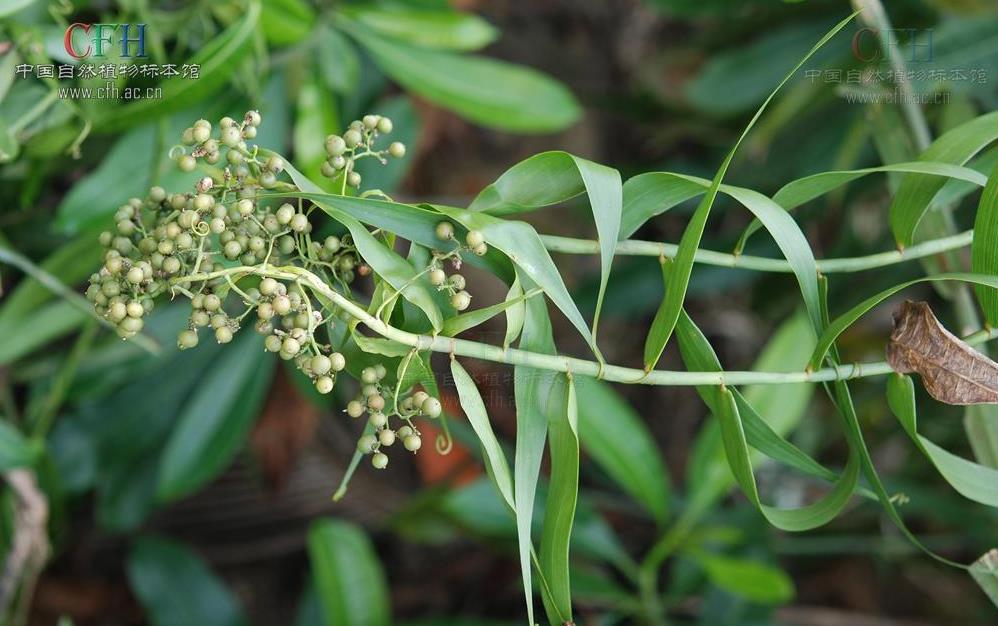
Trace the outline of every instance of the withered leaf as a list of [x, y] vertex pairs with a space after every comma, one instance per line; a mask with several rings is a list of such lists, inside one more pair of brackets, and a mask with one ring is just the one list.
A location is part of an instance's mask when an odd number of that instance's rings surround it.
[[947, 404], [960, 405], [988, 403], [998, 403], [998, 364], [983, 355], [945, 329], [936, 318], [927, 303], [906, 301], [893, 313], [894, 327], [887, 349], [887, 361], [897, 373], [916, 373], [921, 376], [926, 389], [932, 397]]

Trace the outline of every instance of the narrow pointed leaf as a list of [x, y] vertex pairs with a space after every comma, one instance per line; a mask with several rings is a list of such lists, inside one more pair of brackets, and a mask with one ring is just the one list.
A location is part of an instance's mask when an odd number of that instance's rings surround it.
[[308, 553], [324, 619], [324, 626], [386, 626], [391, 623], [390, 596], [384, 572], [369, 539], [360, 528], [350, 523], [337, 520], [318, 520], [311, 525], [308, 534]]
[[[972, 270], [976, 273], [998, 275], [998, 167], [995, 167], [983, 192], [979, 203], [974, 225], [974, 239], [972, 245]], [[976, 292], [987, 322], [994, 326], [998, 326], [998, 289], [977, 285]]]

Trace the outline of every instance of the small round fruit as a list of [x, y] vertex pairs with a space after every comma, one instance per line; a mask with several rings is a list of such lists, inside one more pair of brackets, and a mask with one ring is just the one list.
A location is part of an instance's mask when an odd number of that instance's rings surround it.
[[372, 410], [377, 411], [381, 411], [385, 406], [385, 401], [384, 397], [379, 394], [372, 394], [367, 399], [367, 406]]
[[288, 296], [284, 295], [279, 295], [273, 298], [272, 304], [274, 312], [278, 315], [283, 316], [288, 314], [291, 309], [291, 302]]
[[325, 250], [331, 253], [337, 252], [340, 248], [341, 242], [339, 238], [335, 236], [329, 236], [323, 241], [323, 246]]
[[374, 366], [375, 371], [376, 375], [379, 380], [383, 379], [387, 374], [387, 369], [383, 364], [379, 363]]
[[364, 435], [358, 439], [357, 449], [362, 453], [367, 454], [374, 451], [374, 447], [377, 443], [376, 437], [372, 435]]
[[412, 428], [408, 425], [404, 425], [398, 429], [397, 434], [396, 432], [397, 437], [404, 440], [408, 436], [412, 435], [414, 432]]
[[465, 291], [459, 291], [452, 296], [450, 300], [451, 303], [454, 308], [459, 311], [465, 311], [470, 305], [471, 301], [471, 297], [469, 293]]
[[388, 134], [392, 132], [393, 128], [393, 124], [391, 119], [386, 117], [382, 117], [378, 122], [377, 127], [377, 131], [383, 134]]
[[465, 289], [466, 285], [466, 279], [460, 274], [453, 274], [449, 279], [450, 286], [457, 290], [461, 290]]
[[223, 326], [215, 329], [215, 336], [218, 343], [223, 344], [231, 342], [233, 338], [233, 333], [231, 329], [227, 326]]
[[291, 355], [296, 355], [301, 350], [301, 346], [299, 342], [292, 337], [286, 337], [282, 343], [282, 351]]
[[395, 443], [396, 437], [396, 433], [388, 428], [382, 430], [378, 433], [378, 437], [379, 441], [382, 446], [389, 447]]
[[177, 344], [180, 349], [185, 349], [194, 348], [198, 343], [198, 336], [196, 331], [190, 329], [179, 332]]
[[360, 401], [354, 400], [347, 403], [346, 411], [348, 415], [354, 418], [360, 417], [365, 411], [363, 404]]
[[311, 360], [309, 364], [312, 371], [315, 375], [323, 376], [331, 370], [332, 364], [330, 357], [323, 355], [315, 355]]
[[439, 400], [433, 397], [428, 397], [421, 405], [421, 412], [431, 418], [439, 417], [442, 411], [442, 406]]
[[347, 184], [355, 188], [359, 188], [362, 180], [361, 176], [358, 172], [352, 171], [347, 175]]
[[488, 245], [483, 243], [476, 246], [472, 249], [473, 254], [477, 256], [484, 256], [488, 251]]
[[446, 221], [436, 224], [435, 233], [438, 238], [444, 240], [451, 240], [454, 236], [454, 228], [452, 224]]
[[372, 465], [377, 469], [386, 469], [389, 460], [387, 455], [381, 452], [376, 452], [372, 457]]
[[309, 225], [308, 218], [303, 214], [299, 213], [294, 215], [290, 221], [290, 226], [293, 231], [298, 232], [303, 232], [307, 230]]
[[341, 371], [345, 368], [346, 364], [346, 359], [341, 353], [335, 352], [329, 356], [332, 371], [337, 372]]
[[334, 387], [334, 383], [333, 379], [329, 376], [320, 376], [315, 382], [315, 386], [318, 392], [324, 395], [330, 393]]
[[403, 444], [406, 449], [411, 452], [415, 452], [420, 449], [422, 443], [421, 439], [418, 435], [410, 434], [403, 438]]
[[475, 230], [472, 230], [467, 233], [466, 238], [466, 242], [469, 247], [473, 248], [486, 242], [483, 234], [479, 231]]
[[378, 379], [376, 370], [372, 367], [367, 367], [362, 370], [361, 375], [361, 381], [366, 384], [372, 384], [377, 383]]
[[361, 134], [358, 130], [354, 129], [349, 129], [343, 136], [344, 141], [347, 148], [353, 148], [360, 144], [363, 138]]
[[446, 273], [441, 269], [437, 268], [430, 271], [429, 275], [429, 279], [432, 284], [437, 286], [442, 285], [446, 282], [447, 278]]
[[388, 420], [387, 416], [383, 413], [379, 411], [371, 413], [368, 420], [370, 425], [376, 429], [381, 429], [387, 426]]
[[362, 117], [362, 122], [365, 128], [372, 130], [376, 128], [380, 120], [380, 116], [368, 114]]
[[334, 157], [342, 155], [346, 150], [346, 144], [343, 138], [337, 135], [329, 135], [325, 141], [325, 148], [328, 155]]
[[208, 311], [218, 311], [221, 307], [221, 301], [218, 295], [213, 294], [209, 294], [204, 296], [203, 303], [203, 308]]
[[260, 293], [265, 296], [270, 296], [277, 292], [278, 284], [276, 280], [267, 276], [266, 278], [262, 279], [259, 286]]
[[143, 270], [137, 266], [133, 266], [133, 267], [129, 269], [126, 275], [128, 282], [134, 284], [138, 284], [142, 282], [145, 278]]
[[389, 146], [388, 150], [390, 155], [395, 158], [403, 158], [406, 153], [406, 148], [404, 144], [400, 142], [392, 142]]

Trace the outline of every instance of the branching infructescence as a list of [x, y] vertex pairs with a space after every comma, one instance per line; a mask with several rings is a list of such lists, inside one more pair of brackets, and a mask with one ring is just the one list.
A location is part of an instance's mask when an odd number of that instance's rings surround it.
[[[99, 315], [116, 325], [119, 335], [128, 339], [141, 331], [158, 295], [188, 296], [192, 307], [186, 328], [180, 331], [176, 342], [181, 350], [198, 346], [200, 329], [210, 327], [217, 343], [229, 343], [241, 326], [250, 323], [264, 338], [265, 349], [294, 364], [312, 380], [318, 393], [329, 394], [346, 366], [346, 358], [322, 340], [320, 329], [337, 323], [338, 308], [315, 297], [314, 286], [292, 278], [261, 276], [266, 268], [301, 268], [351, 298], [350, 285], [371, 273], [348, 236], [330, 236], [313, 241], [310, 205], [271, 202], [261, 196], [261, 189], [292, 188], [277, 179], [286, 166], [279, 156], [262, 157], [258, 147], [249, 145], [262, 121], [259, 112], [249, 111], [240, 123], [228, 117], [221, 119], [216, 137], [209, 121], [200, 120], [184, 131], [172, 155], [181, 170], [192, 171], [200, 158], [209, 166], [225, 160], [226, 168], [199, 180], [191, 193], [169, 193], [161, 187], [152, 187], [145, 199], [133, 198], [115, 212], [115, 231], [102, 232], [99, 238], [105, 249], [103, 267], [92, 276], [86, 293]], [[421, 390], [387, 390], [381, 384], [388, 371], [380, 364], [361, 371], [361, 397], [349, 403], [346, 412], [356, 418], [366, 414], [375, 434], [360, 437], [358, 449], [371, 455], [374, 467], [385, 468], [389, 459], [381, 450], [399, 439], [407, 450], [415, 453], [422, 445], [414, 417], [437, 418], [441, 413], [440, 401]], [[373, 148], [377, 138], [392, 131], [392, 120], [372, 114], [351, 124], [344, 136], [330, 135], [325, 141], [328, 157], [321, 171], [329, 177], [341, 176], [344, 185], [359, 187], [362, 179], [352, 168], [357, 159], [370, 156], [384, 162], [387, 156], [401, 158], [406, 146], [396, 141], [383, 151]], [[448, 260], [460, 268], [462, 245], [445, 252], [435, 252], [425, 272], [437, 288], [447, 291], [455, 308], [462, 311], [471, 303], [461, 274], [446, 276], [441, 267]], [[467, 249], [482, 255], [487, 249], [478, 232], [467, 234]], [[453, 228], [443, 223], [438, 230], [442, 241], [453, 239]], [[390, 422], [393, 417], [401, 424], [396, 431]]]

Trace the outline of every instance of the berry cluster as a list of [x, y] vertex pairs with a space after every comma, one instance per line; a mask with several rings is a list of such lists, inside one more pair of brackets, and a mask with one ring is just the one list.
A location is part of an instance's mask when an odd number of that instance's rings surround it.
[[[168, 193], [160, 187], [152, 187], [144, 199], [133, 198], [116, 210], [114, 230], [101, 233], [99, 240], [105, 250], [101, 269], [91, 276], [87, 294], [97, 313], [115, 325], [121, 337], [129, 338], [143, 329], [143, 319], [153, 308], [154, 297], [167, 293], [189, 297], [192, 308], [185, 328], [176, 336], [179, 349], [196, 348], [204, 328], [221, 344], [230, 343], [242, 325], [249, 322], [264, 339], [265, 349], [292, 363], [311, 380], [319, 393], [329, 394], [347, 365], [345, 356], [319, 339], [320, 329], [333, 327], [342, 311], [315, 297], [313, 289], [294, 277], [301, 267], [352, 298], [351, 282], [371, 273], [348, 235], [313, 239], [312, 206], [275, 200], [283, 190], [298, 190], [293, 184], [279, 180], [286, 166], [282, 158], [249, 144], [262, 120], [259, 112], [249, 111], [240, 123], [228, 117], [221, 119], [215, 131], [208, 120], [200, 120], [182, 132], [181, 143], [170, 151], [180, 170], [193, 171], [201, 158], [206, 173], [188, 193]], [[373, 466], [384, 469], [388, 460], [383, 450], [399, 439], [407, 450], [415, 453], [423, 444], [412, 418], [440, 416], [440, 402], [423, 391], [389, 389], [383, 384], [388, 370], [380, 364], [362, 370], [360, 395], [348, 404], [346, 412], [355, 418], [365, 414], [375, 434], [362, 437], [357, 447], [372, 455]], [[392, 130], [391, 119], [370, 114], [352, 125], [343, 136], [329, 136], [325, 142], [329, 158], [323, 173], [342, 173], [345, 183], [357, 187], [361, 180], [352, 167], [356, 159], [371, 155], [384, 163], [385, 156], [402, 157], [406, 147], [397, 141], [381, 152], [373, 149], [374, 140]], [[461, 274], [445, 274], [441, 265], [449, 260], [459, 269], [462, 250], [484, 255], [487, 249], [480, 234], [473, 231], [466, 238], [467, 246], [458, 245], [448, 252], [436, 252], [426, 270], [438, 288], [448, 290], [455, 308], [463, 310], [471, 304]], [[436, 229], [442, 240], [454, 240], [454, 227], [444, 222]], [[393, 430], [390, 420], [400, 421]]]
[[[397, 440], [401, 440], [406, 450], [414, 453], [420, 449], [422, 444], [420, 433], [412, 421], [416, 417], [438, 418], [443, 410], [439, 400], [422, 391], [416, 391], [401, 399], [394, 397], [397, 402], [396, 406], [389, 407], [386, 398], [392, 396], [392, 391], [381, 384], [388, 371], [381, 364], [362, 370], [360, 395], [348, 403], [346, 410], [347, 414], [357, 419], [366, 413], [369, 425], [374, 429], [374, 434], [361, 435], [356, 448], [363, 454], [372, 454], [371, 462], [375, 468], [382, 469], [388, 465], [388, 456], [381, 450], [393, 445]], [[396, 430], [391, 429], [390, 422], [393, 417], [403, 424]]]
[[360, 158], [373, 157], [383, 164], [387, 163], [386, 156], [401, 158], [405, 156], [406, 148], [402, 142], [393, 142], [384, 150], [374, 150], [374, 144], [379, 135], [386, 135], [392, 132], [393, 126], [391, 119], [377, 115], [366, 115], [360, 120], [356, 120], [350, 123], [347, 130], [342, 136], [334, 134], [327, 136], [325, 140], [326, 160], [321, 167], [321, 174], [329, 179], [342, 175], [346, 184], [359, 189], [362, 175], [354, 170], [355, 162]]

